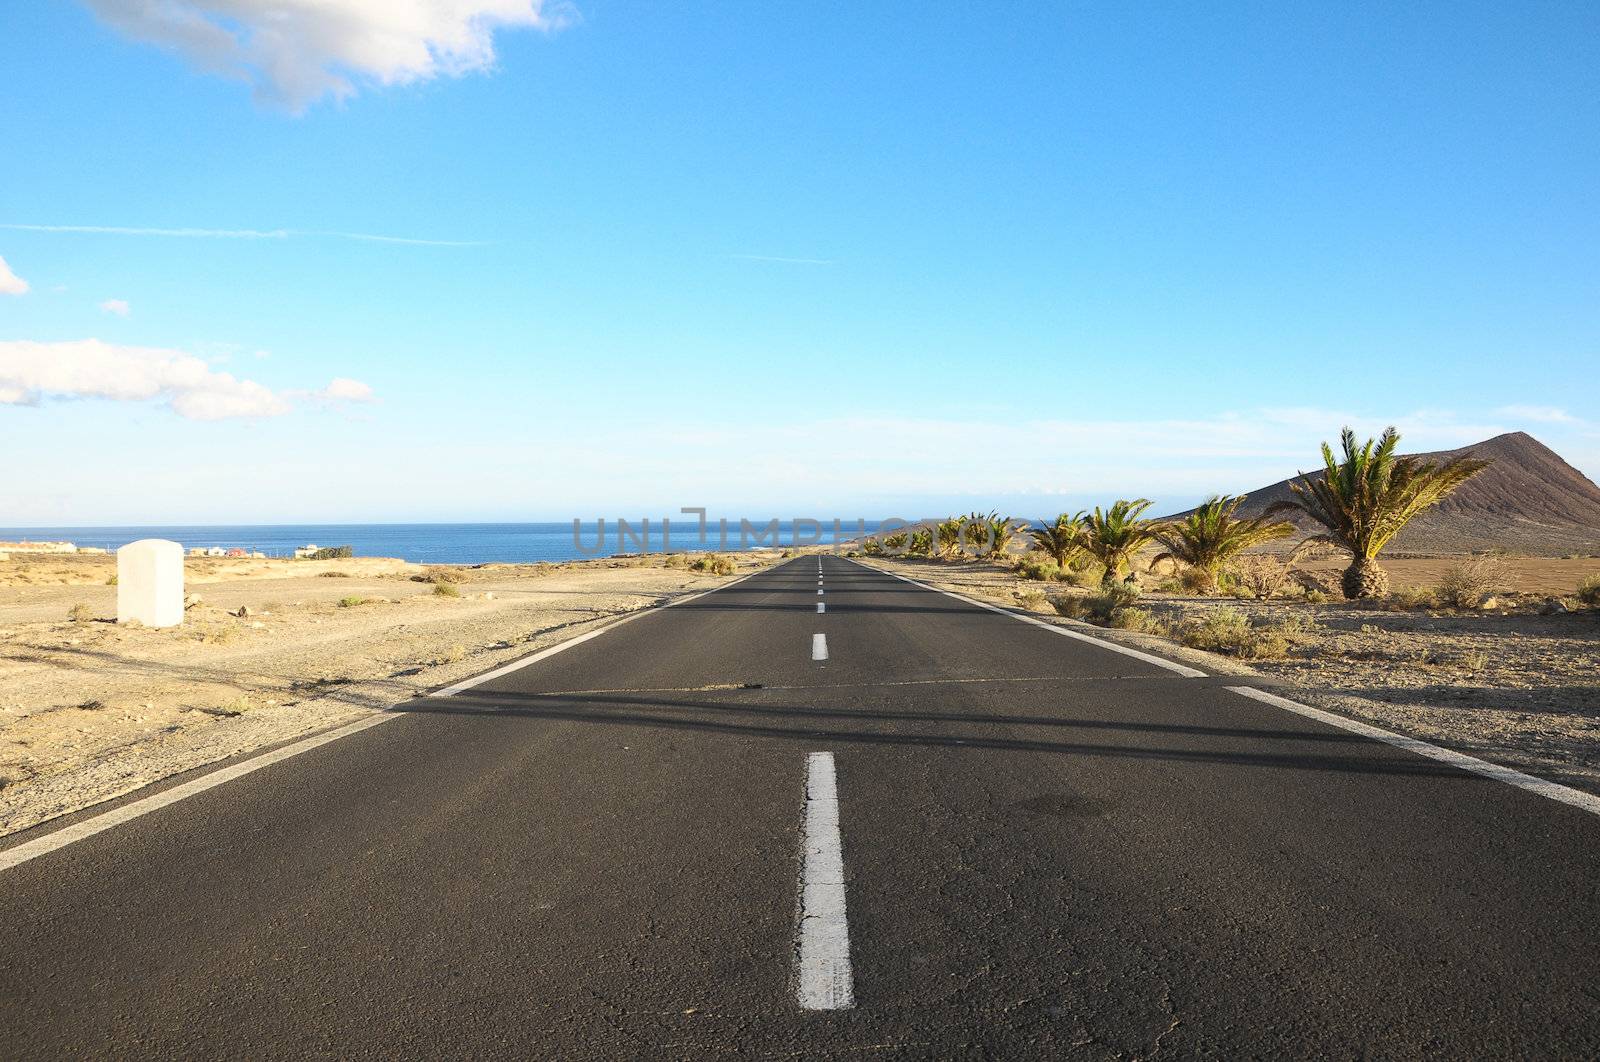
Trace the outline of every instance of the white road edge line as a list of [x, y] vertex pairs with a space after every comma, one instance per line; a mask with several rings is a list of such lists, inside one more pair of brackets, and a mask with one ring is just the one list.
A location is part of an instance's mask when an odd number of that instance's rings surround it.
[[813, 635], [812, 646], [812, 661], [822, 661], [828, 659], [828, 653], [825, 634], [821, 633], [817, 633]]
[[[392, 709], [209, 773], [192, 780], [88, 818], [0, 852], [0, 873], [16, 866], [198, 794], [316, 748], [405, 716]], [[426, 696], [436, 698], [448, 697], [547, 658], [596, 637], [638, 617], [683, 604], [745, 581], [761, 572], [753, 572], [729, 583], [667, 603], [659, 609], [647, 608], [625, 615], [607, 624]]]
[[1087, 635], [1071, 629], [1019, 614], [1004, 608], [929, 585], [896, 573], [853, 562], [872, 571], [904, 581], [920, 588], [947, 596], [971, 605], [985, 609], [1066, 637], [1089, 643], [1117, 653], [1150, 663], [1188, 678], [1208, 677], [1203, 671], [1104, 639]]
[[1227, 686], [1230, 691], [1269, 705], [1471, 772], [1595, 814], [1600, 816], [1600, 797], [1451, 750], [1297, 702], [1275, 694], [1246, 686]]
[[839, 1010], [854, 1006], [853, 979], [850, 952], [835, 763], [832, 752], [815, 752], [808, 754], [803, 848], [804, 854], [800, 890], [799, 922], [796, 947], [797, 1001], [806, 1010]]

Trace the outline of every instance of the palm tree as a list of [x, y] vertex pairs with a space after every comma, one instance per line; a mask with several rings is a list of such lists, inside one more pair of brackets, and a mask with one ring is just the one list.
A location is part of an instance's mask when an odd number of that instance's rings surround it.
[[1370, 439], [1358, 448], [1354, 431], [1345, 426], [1341, 438], [1344, 459], [1338, 461], [1327, 442], [1321, 447], [1326, 469], [1318, 478], [1305, 474], [1288, 485], [1294, 496], [1268, 507], [1265, 516], [1287, 511], [1301, 511], [1327, 530], [1308, 538], [1300, 545], [1329, 544], [1348, 550], [1353, 558], [1341, 581], [1346, 598], [1383, 597], [1388, 591], [1388, 575], [1376, 560], [1381, 550], [1413, 517], [1440, 501], [1490, 463], [1464, 455], [1438, 465], [1416, 456], [1396, 457], [1394, 453], [1400, 438], [1394, 427], [1387, 428], [1376, 442]]
[[931, 555], [933, 544], [933, 532], [927, 528], [922, 528], [911, 531], [907, 555], [914, 556], [927, 556]]
[[987, 521], [989, 534], [987, 556], [995, 558], [1004, 554], [1018, 534], [1027, 528], [1026, 522], [1017, 520], [1011, 517], [1000, 517], [992, 513]]
[[962, 538], [962, 521], [957, 517], [938, 523], [936, 530], [936, 541], [938, 554], [943, 557], [951, 557], [956, 555], [960, 549]]
[[1247, 519], [1235, 517], [1235, 512], [1244, 501], [1244, 496], [1212, 496], [1180, 521], [1171, 523], [1155, 532], [1155, 539], [1166, 549], [1152, 563], [1168, 560], [1181, 562], [1202, 573], [1210, 589], [1216, 589], [1220, 567], [1235, 555], [1260, 544], [1292, 535], [1295, 527], [1287, 521], [1275, 521], [1263, 515]]
[[962, 536], [962, 552], [970, 552], [976, 556], [986, 555], [990, 550], [991, 521], [997, 517], [996, 512], [984, 513], [975, 511], [961, 518]]
[[1092, 513], [1079, 514], [1083, 522], [1082, 546], [1104, 566], [1102, 585], [1113, 585], [1121, 576], [1122, 571], [1140, 549], [1154, 539], [1157, 532], [1165, 526], [1153, 520], [1140, 519], [1142, 514], [1153, 503], [1145, 499], [1117, 501], [1104, 512], [1097, 506]]
[[1084, 548], [1080, 540], [1083, 532], [1083, 514], [1071, 515], [1061, 512], [1052, 524], [1031, 529], [1029, 533], [1037, 548], [1051, 556], [1058, 568], [1065, 571], [1073, 560], [1082, 555]]

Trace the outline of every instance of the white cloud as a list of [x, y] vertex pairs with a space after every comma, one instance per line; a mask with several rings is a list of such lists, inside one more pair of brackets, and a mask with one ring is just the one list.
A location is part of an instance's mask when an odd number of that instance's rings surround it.
[[367, 383], [343, 377], [333, 379], [328, 386], [317, 393], [318, 397], [332, 401], [359, 402], [370, 402], [375, 400], [373, 390]]
[[102, 311], [124, 317], [128, 317], [131, 312], [131, 306], [126, 300], [118, 299], [107, 299], [98, 305]]
[[[183, 418], [201, 421], [279, 416], [292, 410], [291, 393], [276, 393], [260, 383], [213, 370], [204, 360], [186, 352], [171, 349], [114, 345], [95, 339], [56, 342], [0, 341], [0, 404], [35, 405], [49, 398], [74, 399], [95, 398], [116, 401], [162, 401]], [[371, 389], [353, 380], [335, 380], [347, 396], [359, 390], [371, 401]]]
[[1560, 407], [1519, 404], [1514, 404], [1499, 408], [1495, 412], [1499, 415], [1520, 420], [1559, 424], [1575, 424], [1581, 421]]
[[343, 99], [357, 91], [352, 79], [392, 85], [488, 70], [495, 62], [493, 32], [504, 27], [558, 28], [570, 19], [567, 8], [537, 0], [86, 0], [104, 21], [131, 37], [176, 50], [207, 71], [252, 82], [260, 95], [300, 110], [328, 94]]
[[14, 295], [19, 296], [27, 293], [30, 289], [30, 285], [24, 280], [12, 272], [2, 256], [0, 258], [0, 294]]

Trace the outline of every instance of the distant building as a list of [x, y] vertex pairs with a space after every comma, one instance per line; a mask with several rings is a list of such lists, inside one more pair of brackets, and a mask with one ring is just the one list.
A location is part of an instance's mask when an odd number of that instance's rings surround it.
[[207, 557], [222, 557], [226, 556], [227, 552], [223, 547], [217, 546], [213, 546], [206, 550]]
[[315, 544], [309, 544], [295, 549], [293, 554], [296, 559], [304, 559], [309, 557], [318, 551], [321, 548]]
[[207, 555], [206, 547], [191, 547], [188, 552], [191, 557], [203, 557]]
[[226, 551], [226, 556], [230, 558], [244, 558], [248, 556], [247, 551], [241, 548], [231, 548]]

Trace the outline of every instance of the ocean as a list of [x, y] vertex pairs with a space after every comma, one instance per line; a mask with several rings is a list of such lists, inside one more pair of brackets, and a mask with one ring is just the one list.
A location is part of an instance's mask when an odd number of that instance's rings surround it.
[[[596, 521], [583, 522], [575, 539], [573, 523], [379, 524], [305, 524], [273, 525], [53, 527], [0, 528], [0, 541], [70, 541], [81, 547], [115, 548], [142, 538], [159, 538], [177, 541], [187, 549], [198, 547], [240, 548], [274, 557], [289, 556], [301, 545], [350, 546], [357, 556], [393, 557], [420, 563], [528, 563], [663, 550], [661, 521], [652, 519], [647, 548], [637, 541], [642, 529], [638, 521], [629, 521], [629, 536], [620, 538], [617, 522], [606, 519], [602, 541]], [[719, 521], [709, 520], [705, 543], [700, 542], [696, 517], [687, 516], [671, 521], [670, 546], [673, 551], [706, 549], [732, 551], [741, 549], [739, 520], [729, 520], [726, 543], [721, 540]], [[877, 530], [878, 521], [841, 520], [838, 539], [845, 540]], [[836, 541], [832, 520], [823, 522], [818, 533], [802, 520], [801, 536], [819, 534], [822, 544]], [[795, 543], [794, 521], [779, 522], [779, 544], [786, 547]], [[752, 520], [753, 534], [767, 531], [768, 523]], [[773, 542], [770, 533], [765, 542], [745, 542], [746, 549]]]

